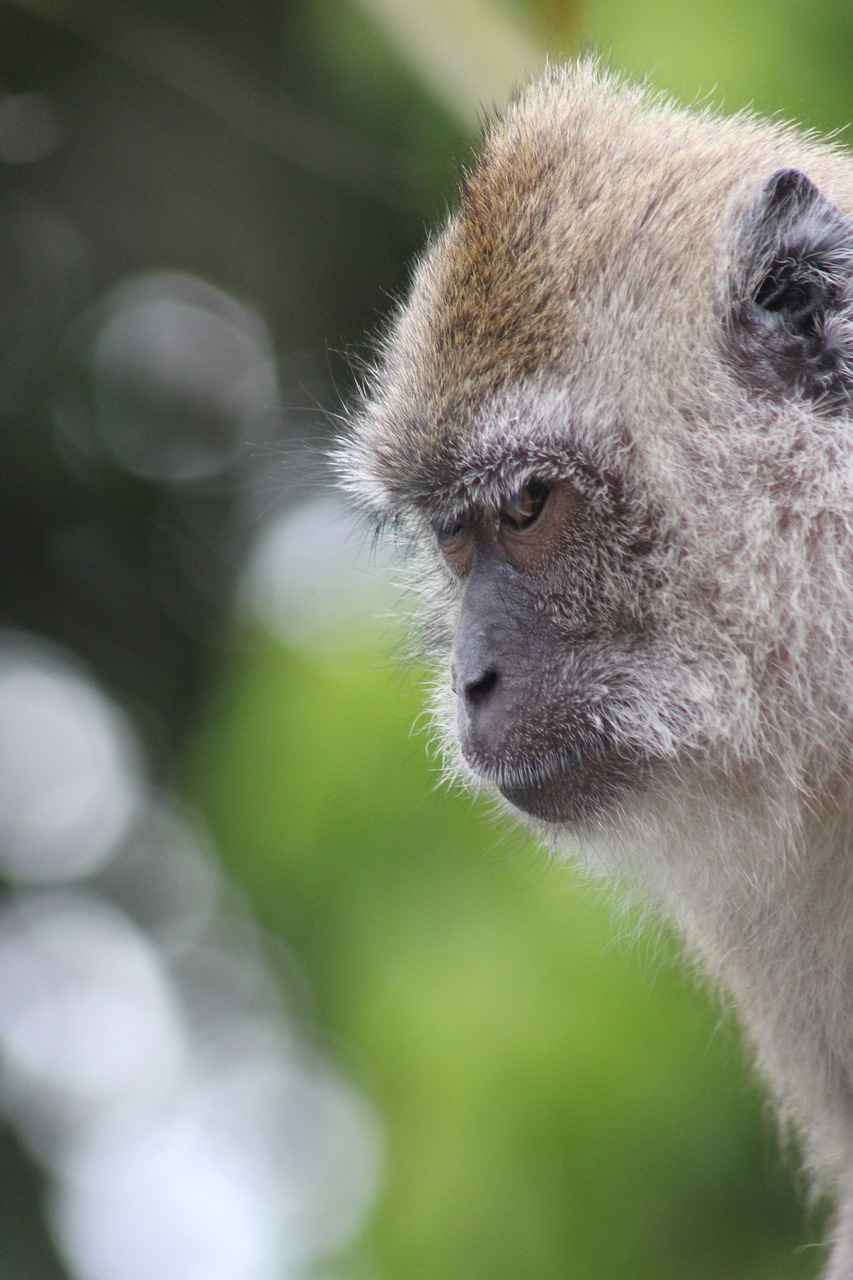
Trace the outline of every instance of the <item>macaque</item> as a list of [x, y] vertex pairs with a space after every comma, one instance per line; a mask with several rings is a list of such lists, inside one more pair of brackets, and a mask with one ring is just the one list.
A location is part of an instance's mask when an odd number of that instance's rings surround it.
[[836, 1189], [839, 1207], [825, 1280], [853, 1279], [853, 159], [841, 148], [776, 122], [682, 110], [585, 62], [548, 72], [487, 129], [478, 161], [463, 177], [458, 207], [430, 241], [384, 342], [342, 451], [345, 482], [361, 504], [410, 539], [436, 677], [435, 707], [450, 768], [499, 797], [556, 851], [581, 858], [590, 871], [623, 878], [676, 925], [689, 952], [732, 999], [784, 1121], [796, 1125], [814, 1177]]

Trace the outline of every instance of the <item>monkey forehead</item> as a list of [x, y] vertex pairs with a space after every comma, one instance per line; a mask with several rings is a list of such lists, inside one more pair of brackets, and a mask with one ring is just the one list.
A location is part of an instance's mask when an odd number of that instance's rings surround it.
[[707, 263], [730, 190], [753, 171], [760, 128], [747, 121], [729, 121], [682, 111], [584, 65], [554, 73], [525, 93], [487, 133], [475, 168], [463, 176], [458, 210], [429, 248], [414, 281], [412, 304], [401, 316], [401, 337], [421, 342], [420, 359], [425, 355], [425, 336], [435, 363], [471, 377], [518, 377], [562, 356], [567, 342], [582, 328], [585, 315], [596, 313], [611, 299], [625, 305], [620, 283], [630, 278], [633, 293], [644, 292], [644, 301], [676, 284], [682, 294], [705, 283], [701, 267]]

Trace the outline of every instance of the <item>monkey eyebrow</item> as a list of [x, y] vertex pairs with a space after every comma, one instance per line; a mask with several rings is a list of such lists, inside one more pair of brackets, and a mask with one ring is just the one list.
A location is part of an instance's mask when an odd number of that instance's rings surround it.
[[496, 510], [506, 497], [534, 479], [544, 483], [566, 480], [586, 497], [599, 500], [612, 494], [614, 479], [586, 458], [567, 450], [564, 441], [561, 449], [525, 449], [510, 453], [505, 450], [492, 456], [485, 450], [472, 452], [464, 464], [453, 471], [444, 466], [423, 474], [414, 486], [410, 480], [402, 497], [404, 505], [418, 509], [431, 523], [446, 524], [470, 518], [475, 509]]
[[[403, 447], [386, 451], [363, 468], [356, 494], [371, 520], [387, 527], [436, 526], [470, 518], [475, 508], [498, 509], [503, 498], [533, 478], [546, 483], [566, 481], [591, 502], [611, 506], [624, 487], [610, 462], [594, 457], [565, 431], [535, 431], [533, 426], [525, 436], [510, 443], [490, 431], [487, 419], [479, 432], [464, 439], [452, 423], [412, 423]], [[442, 447], [427, 453], [421, 441], [434, 438], [443, 434]]]

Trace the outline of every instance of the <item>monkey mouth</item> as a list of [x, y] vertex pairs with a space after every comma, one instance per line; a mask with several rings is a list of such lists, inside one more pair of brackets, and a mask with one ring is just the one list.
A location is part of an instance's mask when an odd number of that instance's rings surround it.
[[565, 747], [516, 768], [503, 764], [498, 767], [474, 753], [466, 754], [467, 762], [478, 776], [492, 783], [506, 800], [526, 815], [553, 824], [577, 822], [603, 816], [615, 806], [623, 796], [638, 785], [642, 772], [642, 763], [639, 754], [618, 746], [605, 734], [589, 735]]

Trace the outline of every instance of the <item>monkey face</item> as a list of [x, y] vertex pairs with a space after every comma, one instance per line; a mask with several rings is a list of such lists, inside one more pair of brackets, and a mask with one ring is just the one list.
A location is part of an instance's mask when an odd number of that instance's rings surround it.
[[823, 192], [843, 185], [835, 159], [779, 131], [723, 126], [708, 117], [682, 118], [599, 84], [584, 73], [554, 77], [527, 95], [487, 134], [478, 166], [464, 179], [459, 207], [429, 244], [385, 341], [343, 461], [347, 485], [380, 520], [400, 524], [426, 552], [420, 588], [440, 669], [452, 685], [453, 727], [467, 768], [526, 814], [554, 824], [616, 817], [650, 783], [697, 792], [720, 776], [764, 794], [767, 778], [818, 777], [843, 749], [847, 760], [851, 694], [831, 673], [846, 668], [853, 645], [849, 557], [853, 451], [853, 218]]
[[616, 819], [646, 792], [648, 784], [714, 735], [724, 683], [707, 657], [697, 662], [697, 648], [708, 649], [709, 617], [695, 617], [699, 556], [688, 556], [690, 571], [686, 576], [684, 549], [671, 536], [643, 450], [623, 431], [618, 418], [586, 417], [560, 385], [550, 390], [540, 383], [534, 391], [506, 388], [467, 415], [462, 409], [445, 419], [439, 448], [427, 449], [417, 413], [406, 417], [381, 475], [389, 515], [418, 550], [413, 585], [424, 601], [422, 636], [438, 670], [437, 706], [448, 754], [474, 782], [492, 788], [524, 815], [549, 824], [595, 824]]

